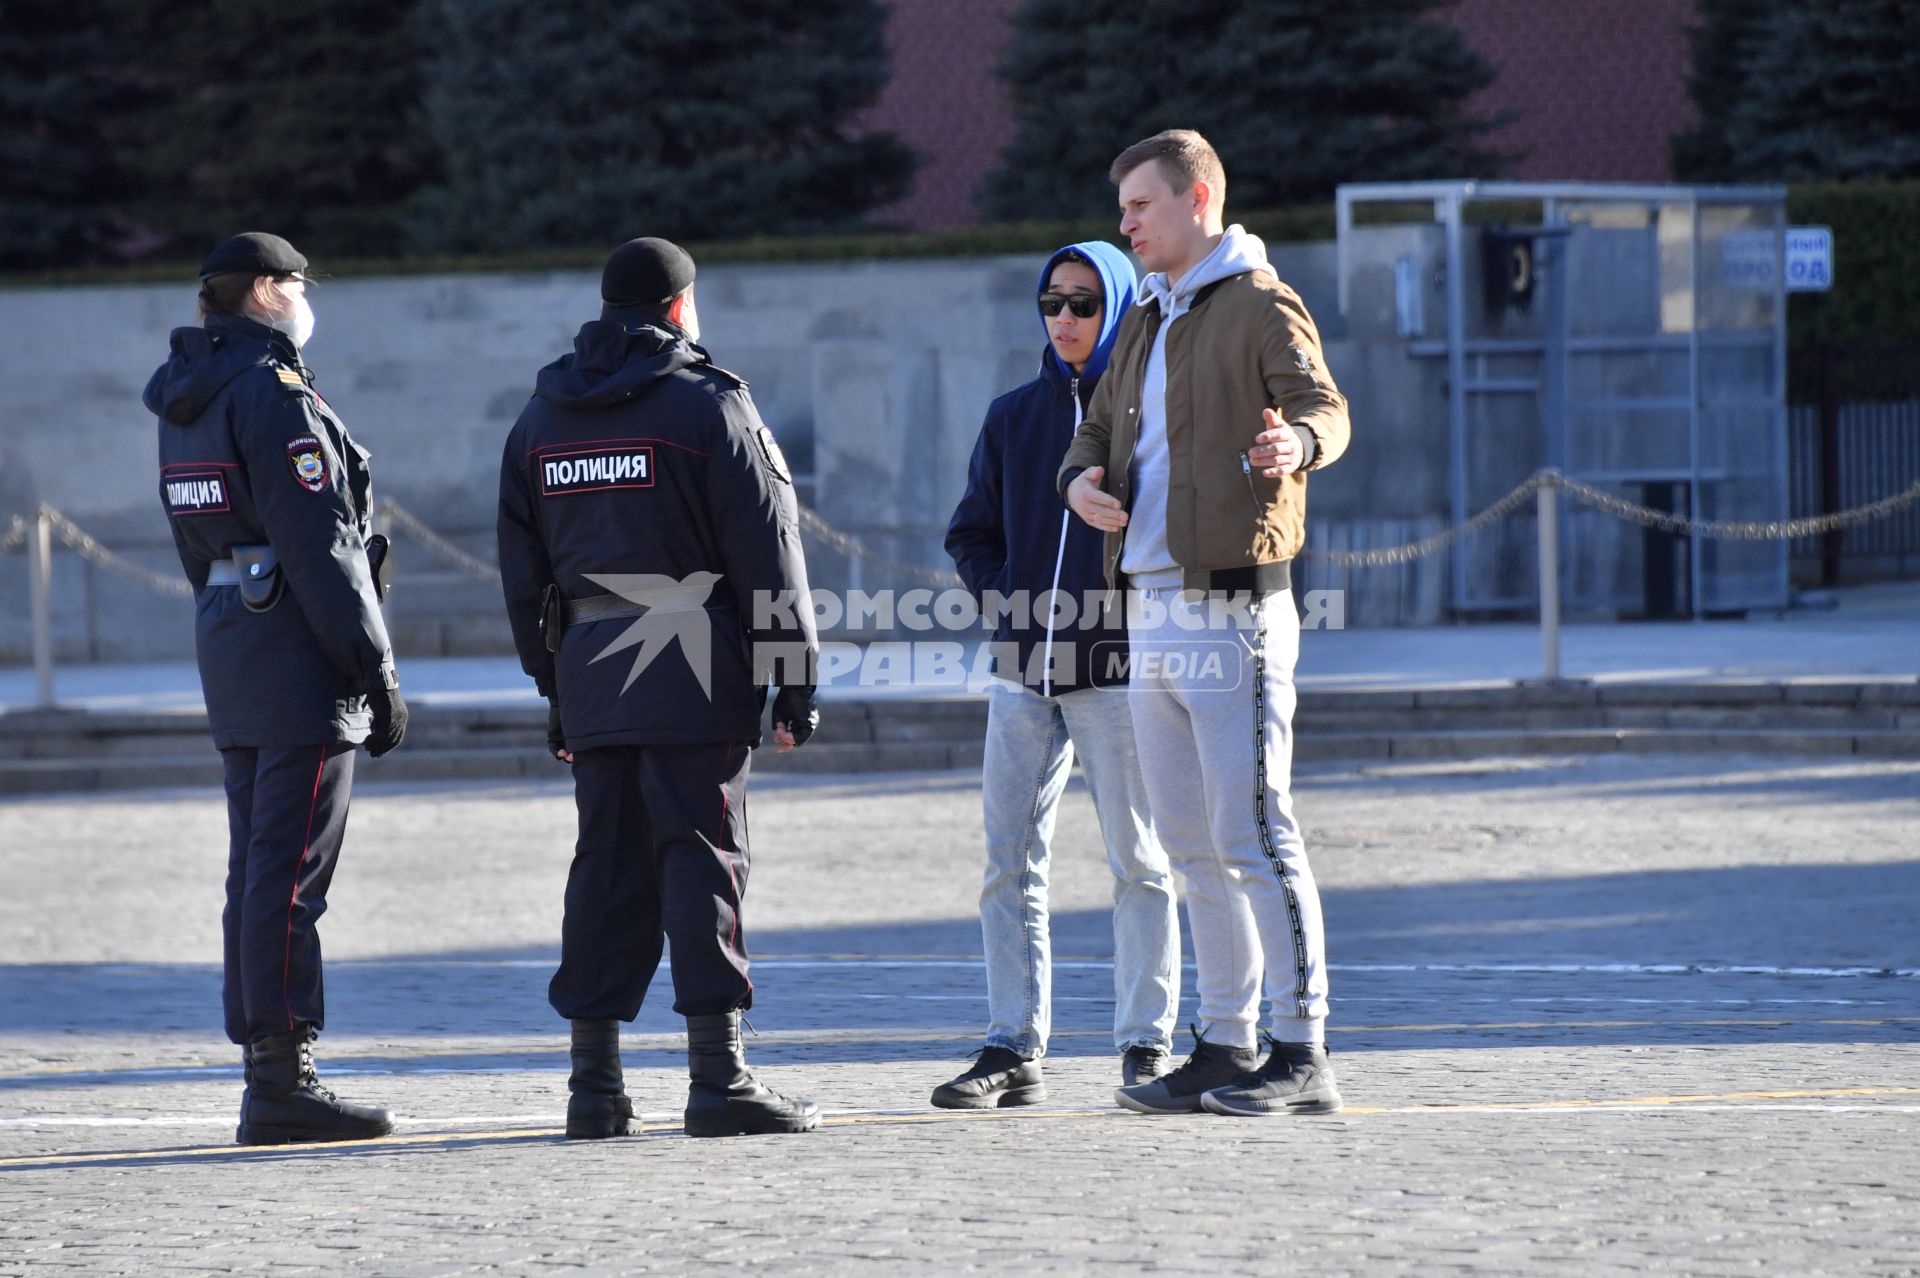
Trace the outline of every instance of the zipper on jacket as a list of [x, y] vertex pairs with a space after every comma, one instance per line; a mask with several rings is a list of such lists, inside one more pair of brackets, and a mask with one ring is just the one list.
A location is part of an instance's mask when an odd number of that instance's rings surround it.
[[[1070, 508], [1063, 511], [1056, 553], [1056, 558], [1049, 600], [1050, 604], [1056, 602], [1061, 575], [1071, 512]], [[1051, 696], [1051, 661], [1054, 639], [1053, 610], [1050, 606], [1043, 657], [1043, 696]], [[1078, 392], [1079, 376], [1070, 379], [1070, 393], [1074, 415], [1072, 438], [1076, 438], [1082, 422], [1082, 412]]]
[[1243, 450], [1238, 455], [1241, 470], [1245, 478], [1250, 497], [1256, 516], [1264, 516], [1264, 508], [1257, 491], [1253, 478], [1253, 465], [1250, 459], [1250, 452]]

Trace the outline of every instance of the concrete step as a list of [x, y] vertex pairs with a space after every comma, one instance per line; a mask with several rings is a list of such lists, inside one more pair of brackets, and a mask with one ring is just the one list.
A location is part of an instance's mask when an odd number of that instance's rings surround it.
[[[67, 757], [0, 761], [0, 798], [75, 791], [103, 791], [165, 787], [219, 787], [223, 781], [222, 763], [202, 736], [200, 755]], [[560, 780], [566, 770], [540, 746], [418, 749], [411, 742], [405, 748], [377, 761], [361, 757], [355, 765], [359, 781], [430, 782], [465, 780]], [[979, 769], [984, 754], [978, 744], [923, 744], [884, 746], [869, 744], [824, 744], [816, 741], [783, 755], [768, 747], [756, 752], [754, 774], [823, 774]]]
[[1295, 757], [1301, 760], [1356, 759], [1467, 759], [1512, 756], [1573, 755], [1621, 752], [1644, 753], [1742, 753], [1863, 756], [1920, 759], [1920, 731], [1771, 731], [1676, 728], [1643, 729], [1579, 728], [1518, 731], [1465, 729], [1422, 732], [1303, 734], [1297, 739]]
[[[1612, 752], [1763, 752], [1920, 758], [1920, 680], [1809, 683], [1582, 685], [1304, 692], [1296, 720], [1299, 759], [1439, 759]], [[221, 770], [201, 713], [99, 713], [61, 710], [0, 714], [0, 794], [218, 784]], [[986, 721], [984, 697], [891, 697], [826, 700], [821, 730], [806, 748], [783, 755], [765, 748], [754, 761], [758, 772], [852, 773], [980, 767]], [[525, 706], [421, 706], [415, 710], [406, 747], [387, 758], [360, 764], [365, 779], [418, 781], [557, 777], [560, 769], [544, 752], [544, 708]]]

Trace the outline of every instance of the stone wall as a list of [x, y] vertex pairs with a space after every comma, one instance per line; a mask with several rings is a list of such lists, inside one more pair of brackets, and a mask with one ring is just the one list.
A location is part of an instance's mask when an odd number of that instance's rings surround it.
[[[858, 569], [862, 587], [914, 584], [883, 561], [943, 570], [942, 532], [960, 492], [983, 411], [992, 398], [1034, 375], [1044, 336], [1031, 303], [1039, 259], [1021, 258], [715, 267], [700, 274], [700, 310], [706, 343], [720, 363], [744, 375], [800, 478], [803, 499], [874, 555]], [[580, 322], [597, 312], [597, 275], [575, 273], [432, 276], [323, 282], [312, 291], [319, 326], [309, 352], [321, 390], [374, 455], [376, 487], [468, 551], [490, 560], [499, 449], [541, 366], [567, 349]], [[178, 570], [154, 489], [154, 425], [138, 398], [175, 325], [193, 322], [192, 284], [0, 291], [0, 518], [48, 501], [122, 555], [166, 573]], [[1275, 246], [1276, 269], [1301, 291], [1328, 339], [1328, 365], [1355, 405], [1355, 447], [1345, 462], [1313, 480], [1312, 519], [1322, 544], [1372, 545], [1434, 522], [1445, 510], [1445, 415], [1435, 370], [1388, 341], [1350, 342], [1336, 303], [1332, 244]], [[191, 607], [63, 552], [56, 554], [56, 643], [61, 660], [132, 661], [190, 655]], [[402, 535], [393, 623], [406, 654], [503, 651], [506, 636], [494, 588], [448, 569]], [[0, 559], [0, 661], [27, 659], [26, 562], [17, 554]], [[1369, 609], [1381, 623], [1436, 619], [1438, 603], [1381, 576], [1389, 588]], [[811, 548], [816, 585], [843, 588], [852, 575], [845, 556], [818, 543]], [[1381, 306], [1372, 273], [1357, 281], [1355, 310]], [[1395, 245], [1380, 246], [1390, 316]]]

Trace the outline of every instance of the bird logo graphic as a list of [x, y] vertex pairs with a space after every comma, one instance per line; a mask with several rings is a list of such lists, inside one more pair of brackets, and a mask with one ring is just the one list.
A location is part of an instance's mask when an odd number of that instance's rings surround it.
[[711, 701], [711, 623], [704, 606], [714, 584], [721, 580], [721, 574], [697, 570], [681, 580], [662, 574], [587, 574], [587, 579], [646, 610], [612, 642], [590, 660], [589, 665], [631, 649], [638, 648], [621, 690], [622, 695], [661, 654], [678, 640], [684, 658], [704, 693]]

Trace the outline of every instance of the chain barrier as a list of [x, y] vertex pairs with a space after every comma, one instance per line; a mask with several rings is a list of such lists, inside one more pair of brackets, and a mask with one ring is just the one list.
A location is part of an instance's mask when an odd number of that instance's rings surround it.
[[892, 573], [940, 587], [961, 587], [964, 583], [955, 572], [928, 569], [894, 560], [867, 550], [854, 536], [832, 526], [809, 507], [800, 505], [800, 526], [822, 543], [849, 556], [854, 556]]
[[[1539, 470], [1489, 506], [1463, 522], [1421, 539], [1395, 546], [1353, 551], [1306, 549], [1301, 556], [1341, 567], [1400, 565], [1441, 552], [1527, 504], [1544, 486], [1558, 489], [1574, 501], [1617, 518], [1666, 533], [1738, 540], [1783, 540], [1817, 536], [1890, 515], [1920, 501], [1920, 480], [1903, 490], [1852, 509], [1793, 520], [1737, 521], [1691, 518], [1630, 501], [1554, 470]], [[193, 589], [184, 579], [148, 570], [111, 550], [50, 505], [38, 508], [61, 543], [100, 568], [125, 575], [169, 596], [190, 597]], [[801, 529], [820, 543], [896, 575], [940, 587], [961, 586], [958, 574], [916, 566], [867, 550], [855, 536], [835, 527], [804, 504], [800, 509]], [[500, 579], [497, 566], [461, 549], [392, 499], [382, 498], [374, 509], [410, 534], [431, 553], [467, 575], [497, 584]], [[14, 516], [0, 533], [0, 555], [23, 547], [34, 524], [32, 517]]]
[[1550, 483], [1550, 472], [1535, 473], [1493, 504], [1462, 523], [1425, 538], [1395, 546], [1359, 551], [1304, 550], [1301, 557], [1329, 563], [1341, 567], [1376, 566], [1404, 564], [1448, 548], [1456, 542], [1474, 534], [1523, 505], [1545, 484]]
[[373, 508], [376, 516], [383, 515], [413, 535], [432, 553], [467, 575], [499, 585], [501, 579], [497, 566], [467, 552], [431, 529], [416, 516], [390, 498], [377, 499]]
[[1920, 481], [1897, 493], [1849, 510], [1792, 520], [1764, 521], [1729, 521], [1682, 516], [1625, 499], [1552, 469], [1536, 472], [1504, 496], [1468, 520], [1426, 538], [1396, 546], [1357, 551], [1304, 550], [1301, 556], [1341, 567], [1399, 565], [1436, 553], [1522, 506], [1543, 486], [1556, 488], [1575, 501], [1606, 514], [1653, 529], [1674, 534], [1733, 540], [1788, 540], [1820, 535], [1889, 515], [1920, 500]]
[[132, 562], [112, 551], [53, 507], [44, 504], [38, 508], [40, 515], [46, 518], [54, 535], [70, 549], [98, 567], [125, 575], [141, 582], [157, 592], [178, 597], [192, 598], [194, 592], [190, 583], [176, 576], [157, 573]]
[[[962, 585], [957, 574], [928, 569], [898, 561], [868, 550], [853, 535], [835, 528], [809, 507], [803, 505], [799, 507], [801, 529], [824, 545], [898, 575], [943, 587]], [[416, 516], [391, 499], [382, 499], [376, 503], [376, 513], [383, 514], [418, 540], [431, 552], [450, 565], [470, 576], [499, 583], [498, 567], [463, 550], [435, 532]]]
[[1920, 480], [1898, 493], [1849, 510], [1794, 520], [1768, 521], [1730, 521], [1688, 518], [1634, 503], [1557, 472], [1541, 472], [1572, 499], [1613, 516], [1664, 532], [1734, 540], [1772, 540], [1795, 539], [1823, 534], [1888, 515], [1920, 500]]

